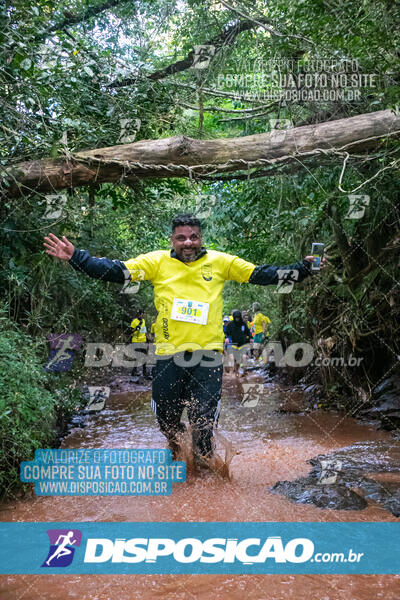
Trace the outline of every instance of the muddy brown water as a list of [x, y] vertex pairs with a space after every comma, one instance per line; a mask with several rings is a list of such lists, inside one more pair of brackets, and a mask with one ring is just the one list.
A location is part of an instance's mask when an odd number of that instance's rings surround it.
[[[309, 472], [310, 466], [306, 461], [311, 457], [359, 442], [372, 440], [385, 443], [393, 441], [393, 453], [398, 455], [398, 443], [387, 433], [338, 414], [293, 412], [284, 414], [278, 409], [286, 407], [300, 411], [304, 408], [304, 400], [301, 395], [270, 384], [264, 385], [257, 407], [243, 406], [244, 392], [243, 383], [262, 383], [262, 379], [252, 374], [243, 381], [231, 375], [224, 375], [222, 410], [219, 423], [219, 452], [225, 454], [220, 439], [227, 438], [238, 453], [230, 465], [231, 481], [225, 480], [212, 473], [204, 473], [181, 484], [174, 484], [173, 495], [163, 497], [39, 497], [29, 494], [22, 500], [0, 504], [0, 521], [67, 521], [90, 522], [113, 521], [330, 521], [397, 521], [396, 517], [372, 501], [364, 511], [325, 510], [309, 505], [292, 503], [283, 496], [273, 494], [268, 490], [277, 480], [294, 479]], [[361, 600], [380, 598], [400, 600], [400, 575], [110, 575], [2, 575], [0, 579], [0, 598], [7, 600], [99, 600], [164, 599], [171, 600], [196, 599], [231, 600], [254, 599]], [[165, 448], [165, 440], [159, 432], [150, 408], [150, 389], [138, 388], [135, 392], [112, 395], [104, 412], [89, 417], [86, 428], [73, 430], [62, 442], [62, 448]]]

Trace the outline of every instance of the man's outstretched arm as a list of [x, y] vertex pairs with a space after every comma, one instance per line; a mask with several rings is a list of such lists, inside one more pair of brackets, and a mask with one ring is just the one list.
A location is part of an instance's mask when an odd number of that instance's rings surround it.
[[61, 241], [54, 234], [50, 233], [45, 239], [44, 245], [48, 254], [55, 257], [68, 262], [77, 270], [86, 274], [93, 278], [116, 283], [125, 283], [125, 277], [124, 273], [128, 270], [122, 261], [105, 258], [100, 258], [92, 257], [87, 250], [77, 250], [73, 245], [64, 235]]
[[264, 265], [256, 266], [251, 275], [248, 282], [252, 284], [264, 285], [277, 284], [279, 281], [278, 271], [298, 271], [298, 277], [295, 282], [300, 282], [302, 281], [311, 274], [311, 264], [313, 260], [313, 256], [308, 256], [303, 260], [296, 263], [282, 266], [278, 266], [266, 264]]
[[[236, 257], [231, 256], [232, 261], [230, 263], [226, 279], [233, 280], [242, 283], [246, 282], [259, 285], [276, 285], [280, 282], [279, 271], [283, 271], [289, 275], [292, 270], [291, 280], [297, 283], [302, 281], [307, 277], [312, 274], [311, 265], [314, 260], [314, 256], [308, 256], [303, 260], [292, 264], [279, 266], [267, 264], [257, 266], [236, 256]], [[321, 262], [321, 268], [325, 266], [325, 258]]]

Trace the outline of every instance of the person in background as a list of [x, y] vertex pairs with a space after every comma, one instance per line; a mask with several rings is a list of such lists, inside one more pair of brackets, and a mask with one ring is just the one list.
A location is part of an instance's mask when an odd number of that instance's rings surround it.
[[254, 321], [250, 320], [251, 317], [250, 316], [248, 323], [247, 322], [250, 332], [250, 344], [249, 355], [251, 359], [254, 359]]
[[249, 325], [250, 333], [250, 357], [253, 358], [254, 358], [254, 321], [250, 321]]
[[[230, 372], [231, 367], [233, 370], [234, 366], [234, 359], [232, 351], [232, 342], [231, 337], [227, 336], [228, 343], [227, 344], [227, 372]], [[229, 322], [233, 322], [233, 316], [231, 313], [228, 317]]]
[[250, 332], [246, 323], [245, 323], [239, 310], [234, 310], [232, 314], [233, 320], [229, 322], [226, 328], [226, 333], [232, 341], [232, 347], [234, 359], [234, 372], [236, 376], [239, 374], [239, 368], [242, 361], [243, 361], [243, 372], [241, 376], [245, 375], [247, 364], [247, 351], [250, 338]]
[[247, 345], [246, 362], [247, 365], [247, 359], [253, 357], [253, 338], [251, 330], [251, 323], [249, 311], [245, 310], [243, 312], [242, 310], [242, 315], [244, 323], [246, 324], [250, 332], [250, 336], [249, 341]]
[[232, 341], [231, 340], [226, 332], [227, 325], [228, 325], [230, 321], [230, 317], [227, 315], [223, 317], [223, 321], [224, 343], [224, 348], [223, 352], [224, 358], [224, 368], [225, 372], [229, 372], [231, 367], [230, 362], [230, 350]]
[[[226, 328], [229, 322], [230, 321], [229, 316], [224, 316], [223, 319], [223, 329], [225, 335], [226, 333]], [[226, 334], [225, 337], [227, 337]]]
[[[135, 346], [135, 352], [138, 352], [144, 355], [143, 365], [142, 366], [143, 377], [148, 379], [147, 367], [146, 363], [147, 347], [147, 330], [145, 320], [145, 312], [140, 308], [137, 312], [137, 316], [132, 321], [130, 326], [133, 330], [132, 335], [132, 342]], [[134, 376], [139, 376], [140, 372], [139, 365], [133, 368], [131, 375]]]
[[269, 337], [269, 334], [267, 329], [267, 325], [271, 323], [271, 320], [261, 312], [261, 306], [258, 302], [254, 302], [252, 307], [253, 311], [254, 335], [254, 357], [256, 360], [260, 357], [262, 350], [262, 345], [265, 339]]

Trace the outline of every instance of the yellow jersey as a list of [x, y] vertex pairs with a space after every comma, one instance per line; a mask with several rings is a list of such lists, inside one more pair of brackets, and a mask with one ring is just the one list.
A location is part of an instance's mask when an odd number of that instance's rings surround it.
[[254, 334], [256, 335], [263, 332], [263, 323], [265, 322], [266, 326], [271, 323], [271, 320], [260, 312], [258, 312], [254, 317], [253, 324], [254, 322]]
[[[146, 320], [142, 319], [140, 328], [133, 332], [132, 338], [132, 342], [135, 343], [142, 343], [147, 341], [147, 337], [146, 336], [147, 330], [146, 326], [145, 321]], [[134, 329], [140, 324], [140, 320], [137, 318], [132, 320], [130, 327]]]
[[236, 256], [221, 252], [210, 250], [193, 262], [186, 263], [172, 257], [169, 250], [159, 250], [144, 254], [124, 262], [131, 275], [132, 280], [150, 280], [154, 287], [154, 300], [158, 315], [155, 323], [156, 355], [167, 355], [186, 350], [209, 349], [223, 351], [224, 335], [221, 327], [223, 306], [222, 293], [225, 281], [232, 280], [241, 283], [247, 283], [256, 266]]

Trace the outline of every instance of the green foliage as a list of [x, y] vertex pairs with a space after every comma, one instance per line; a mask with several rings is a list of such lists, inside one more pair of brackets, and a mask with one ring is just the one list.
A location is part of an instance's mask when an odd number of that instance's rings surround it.
[[[175, 213], [188, 210], [206, 213], [205, 243], [208, 247], [236, 254], [256, 264], [288, 264], [308, 255], [313, 241], [325, 242], [331, 266], [326, 274], [298, 286], [284, 299], [272, 289], [228, 283], [224, 292], [225, 314], [234, 308], [247, 309], [257, 299], [272, 321], [272, 335], [289, 341], [316, 341], [321, 337], [334, 337], [337, 351], [359, 350], [371, 364], [371, 381], [378, 379], [393, 363], [397, 351], [398, 296], [396, 290], [399, 169], [390, 164], [398, 158], [398, 148], [389, 136], [377, 153], [347, 162], [340, 192], [338, 184], [345, 156], [321, 157], [320, 167], [298, 159], [286, 169], [276, 167], [273, 176], [252, 179], [254, 169], [243, 170], [235, 180], [226, 176], [196, 181], [175, 178], [120, 182], [68, 190], [65, 211], [59, 219], [44, 219], [46, 200], [42, 194], [26, 189], [18, 202], [6, 198], [10, 181], [3, 178], [3, 167], [34, 159], [68, 157], [77, 150], [121, 144], [121, 119], [140, 120], [135, 140], [157, 139], [180, 135], [213, 139], [238, 137], [270, 131], [272, 119], [288, 119], [294, 125], [332, 120], [392, 107], [398, 102], [399, 46], [399, 4], [388, 0], [277, 0], [267, 6], [263, 0], [243, 0], [229, 9], [217, 2], [190, 0], [146, 0], [142, 2], [87, 0], [13, 0], [1, 5], [0, 56], [0, 186], [5, 195], [0, 206], [1, 237], [0, 298], [8, 305], [8, 318], [19, 327], [7, 331], [10, 355], [19, 357], [18, 332], [23, 331], [33, 358], [45, 350], [47, 333], [80, 332], [86, 340], [129, 341], [131, 316], [139, 306], [155, 317], [151, 285], [145, 282], [134, 296], [120, 294], [120, 287], [89, 279], [43, 253], [42, 238], [51, 231], [96, 255], [123, 260], [155, 249], [169, 247], [170, 221]], [[353, 59], [359, 62], [359, 72], [376, 74], [376, 85], [365, 90], [359, 101], [294, 102], [246, 101], [242, 95], [258, 91], [250, 77], [258, 73], [270, 73], [269, 60], [281, 61], [281, 73], [289, 74], [293, 60], [304, 74], [309, 60], [332, 59], [340, 66]], [[255, 26], [222, 43], [204, 71], [188, 68], [157, 80], [148, 76], [186, 58], [195, 45], [207, 44], [236, 22], [249, 19]], [[369, 194], [370, 204], [361, 220], [348, 220], [349, 193]], [[250, 75], [246, 89], [222, 88], [227, 75]], [[327, 393], [333, 393], [333, 380], [337, 372], [323, 375]], [[27, 371], [18, 373], [11, 357], [6, 365], [20, 383]], [[45, 377], [37, 366], [36, 390], [45, 386]], [[348, 389], [353, 393], [353, 374], [346, 374]], [[222, 89], [226, 95], [216, 96], [205, 91]], [[256, 118], [247, 111], [262, 107]], [[129, 76], [130, 85], [117, 86]], [[270, 92], [268, 82], [261, 91]], [[265, 27], [256, 22], [267, 19]]]
[[78, 392], [70, 387], [62, 388], [62, 382], [53, 380], [43, 371], [44, 360], [40, 345], [6, 318], [3, 309], [0, 314], [0, 496], [6, 495], [19, 485], [19, 466], [21, 461], [32, 460], [35, 449], [50, 446], [57, 441], [58, 421], [67, 419], [80, 405]]

